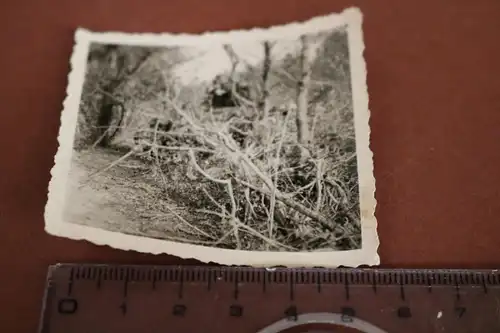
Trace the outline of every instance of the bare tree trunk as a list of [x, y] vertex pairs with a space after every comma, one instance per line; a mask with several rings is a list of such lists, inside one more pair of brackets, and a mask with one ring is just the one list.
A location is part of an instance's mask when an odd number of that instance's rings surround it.
[[[114, 77], [106, 86], [102, 88], [102, 97], [96, 122], [96, 131], [94, 131], [94, 140], [96, 144], [102, 147], [108, 146], [110, 142], [117, 134], [125, 116], [125, 108], [123, 102], [116, 98], [115, 94], [118, 88], [125, 82], [128, 77], [132, 75], [144, 64], [152, 53], [148, 52], [138, 60], [133, 68], [127, 70], [127, 62], [126, 55], [120, 53], [120, 48], [108, 48], [108, 53], [112, 60], [110, 64], [112, 70], [116, 73]], [[116, 123], [115, 128], [110, 128], [112, 123]]]
[[227, 54], [230, 59], [232, 66], [230, 76], [230, 82], [231, 84], [235, 83], [235, 82], [234, 78], [236, 69], [239, 63], [239, 59], [238, 57], [232, 48], [231, 45], [227, 44], [226, 43], [223, 47]]
[[124, 103], [115, 98], [114, 93], [120, 82], [119, 80], [112, 80], [107, 86], [102, 89], [103, 91], [98, 115], [96, 120], [97, 122], [97, 129], [95, 132], [96, 139], [94, 144], [105, 148], [118, 131], [118, 129], [110, 128], [113, 121], [118, 117], [118, 126], [120, 126], [124, 111]]
[[260, 100], [258, 104], [259, 109], [262, 119], [266, 119], [269, 113], [268, 100], [269, 94], [268, 79], [271, 66], [271, 46], [270, 42], [266, 41], [263, 43], [264, 49], [264, 56], [262, 73], [262, 77], [261, 88], [262, 94]]
[[306, 146], [310, 143], [310, 132], [308, 126], [308, 117], [307, 113], [308, 109], [308, 89], [310, 82], [313, 59], [315, 49], [311, 47], [310, 42], [306, 36], [301, 36], [301, 50], [299, 58], [301, 74], [297, 85], [297, 99], [296, 103], [297, 105], [296, 118], [297, 134], [298, 144]]
[[246, 98], [249, 96], [244, 96], [240, 95], [236, 88], [237, 81], [234, 78], [236, 74], [236, 69], [238, 65], [242, 63], [240, 59], [233, 49], [230, 44], [225, 44], [223, 47], [227, 54], [230, 59], [232, 66], [230, 76], [230, 81], [232, 94], [238, 99], [238, 102], [241, 102], [248, 106], [252, 106], [255, 104], [250, 100]]

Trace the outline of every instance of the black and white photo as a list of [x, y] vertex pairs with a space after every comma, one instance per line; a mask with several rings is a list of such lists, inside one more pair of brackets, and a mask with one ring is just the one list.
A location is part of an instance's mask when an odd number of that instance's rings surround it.
[[199, 34], [171, 34], [95, 32], [80, 28], [76, 31], [67, 91], [58, 139], [59, 147], [53, 168], [45, 214], [46, 231], [50, 234], [126, 250], [167, 254], [221, 264], [263, 266], [346, 266], [375, 265], [379, 263], [372, 155], [370, 148], [369, 112], [361, 12], [354, 7], [344, 11], [278, 26]]

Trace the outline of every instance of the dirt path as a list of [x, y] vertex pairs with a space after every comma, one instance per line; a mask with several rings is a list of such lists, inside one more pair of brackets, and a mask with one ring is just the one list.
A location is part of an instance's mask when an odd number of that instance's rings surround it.
[[68, 186], [68, 195], [65, 213], [65, 219], [70, 222], [94, 227], [111, 231], [157, 238], [171, 238], [175, 233], [175, 226], [178, 222], [178, 218], [172, 211], [182, 215], [184, 210], [178, 207], [166, 197], [161, 183], [153, 177], [146, 166], [139, 161], [130, 158], [104, 171], [101, 171], [120, 158], [124, 154], [106, 150], [93, 150], [74, 153]]

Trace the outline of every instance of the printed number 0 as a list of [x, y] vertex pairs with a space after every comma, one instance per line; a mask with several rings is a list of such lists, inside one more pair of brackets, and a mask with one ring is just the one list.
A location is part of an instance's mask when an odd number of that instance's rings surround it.
[[58, 303], [58, 313], [65, 314], [73, 314], [77, 311], [78, 307], [78, 302], [74, 299], [64, 298], [66, 299], [61, 299]]

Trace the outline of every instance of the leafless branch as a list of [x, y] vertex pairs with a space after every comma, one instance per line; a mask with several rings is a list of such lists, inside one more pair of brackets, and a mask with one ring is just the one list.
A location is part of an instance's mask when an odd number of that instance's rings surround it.
[[[237, 219], [235, 219], [235, 223], [242, 229], [245, 230], [256, 237], [262, 240], [268, 244], [278, 248], [283, 248], [291, 250], [295, 250], [294, 248], [281, 243], [267, 237], [266, 237], [251, 227], [242, 223]], [[197, 210], [203, 213], [212, 214], [223, 218], [227, 217], [223, 214], [220, 214], [212, 211], [206, 210]]]
[[[276, 199], [280, 201], [284, 204], [293, 209], [314, 220], [319, 222], [326, 230], [334, 231], [337, 225], [331, 221], [328, 220], [319, 214], [302, 205], [299, 204], [291, 199], [276, 191]], [[260, 188], [254, 186], [244, 181], [237, 179], [235, 181], [254, 190], [262, 193], [268, 196], [272, 196], [271, 195], [270, 191]]]
[[224, 180], [217, 179], [209, 175], [200, 167], [196, 161], [196, 158], [193, 151], [189, 150], [189, 154], [191, 162], [195, 169], [200, 173], [206, 178], [213, 182], [225, 185], [231, 202], [231, 210], [230, 215], [229, 222], [233, 224], [234, 235], [237, 245], [237, 249], [241, 249], [241, 244], [239, 236], [238, 227], [235, 223], [236, 217], [236, 212], [237, 208], [236, 203], [234, 196], [232, 184], [230, 179]]

